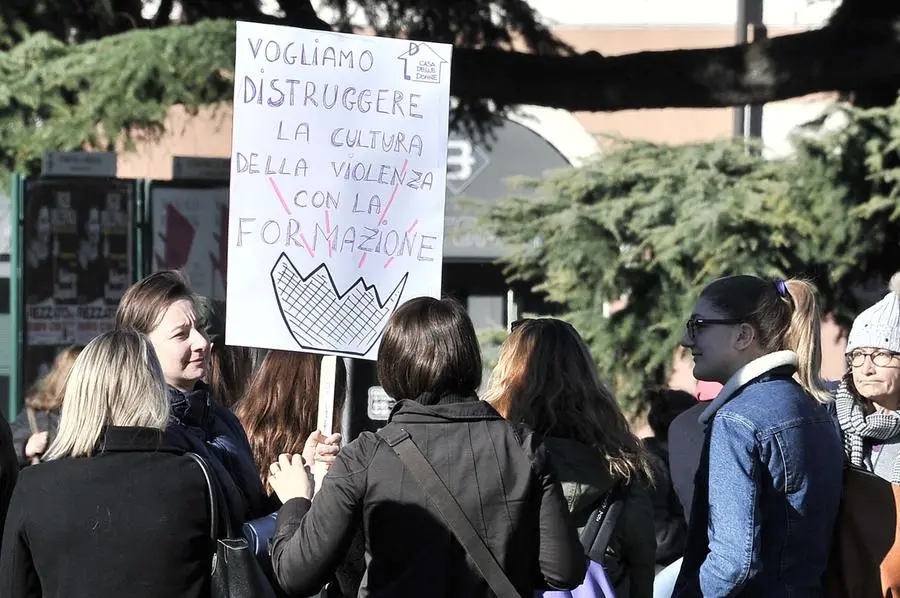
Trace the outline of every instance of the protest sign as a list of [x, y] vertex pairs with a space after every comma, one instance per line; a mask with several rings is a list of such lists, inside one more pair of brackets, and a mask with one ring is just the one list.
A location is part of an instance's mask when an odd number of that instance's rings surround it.
[[409, 298], [440, 295], [449, 103], [451, 46], [238, 22], [229, 215], [226, 340], [228, 344], [319, 353], [374, 359], [383, 328], [394, 309]]

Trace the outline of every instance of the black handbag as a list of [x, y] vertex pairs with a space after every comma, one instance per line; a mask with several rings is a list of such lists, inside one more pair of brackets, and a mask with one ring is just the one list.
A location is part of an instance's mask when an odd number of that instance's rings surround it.
[[609, 546], [618, 519], [624, 506], [625, 490], [621, 482], [616, 482], [611, 489], [604, 494], [598, 506], [592, 513], [581, 532], [580, 539], [586, 554], [591, 560], [602, 565], [607, 558], [616, 558]]
[[[210, 499], [211, 535], [215, 548], [211, 569], [210, 592], [211, 598], [276, 598], [275, 592], [256, 559], [254, 552], [245, 537], [234, 532], [230, 516], [213, 474], [204, 459], [195, 453], [186, 452], [199, 465], [206, 479]], [[225, 533], [220, 538], [219, 529], [219, 521], [224, 521]]]

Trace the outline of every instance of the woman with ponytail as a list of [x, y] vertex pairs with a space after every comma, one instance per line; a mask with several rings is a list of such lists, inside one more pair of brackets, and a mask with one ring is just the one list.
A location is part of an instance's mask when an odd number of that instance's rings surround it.
[[820, 378], [820, 314], [815, 287], [803, 280], [770, 280], [743, 275], [716, 279], [703, 290], [688, 321], [681, 343], [693, 353], [695, 379], [723, 383], [723, 388], [698, 419], [706, 426], [705, 441], [697, 474], [686, 551], [674, 595], [680, 598], [708, 596], [819, 596], [841, 495], [843, 458], [841, 442], [828, 410], [820, 404], [830, 400]]

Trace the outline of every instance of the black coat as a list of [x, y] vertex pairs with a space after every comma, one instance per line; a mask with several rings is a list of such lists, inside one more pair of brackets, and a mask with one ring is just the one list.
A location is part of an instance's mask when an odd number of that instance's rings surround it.
[[19, 469], [9, 425], [4, 419], [0, 419], [0, 539], [2, 536], [8, 507], [17, 479]]
[[681, 504], [684, 515], [688, 524], [692, 505], [694, 491], [695, 475], [699, 466], [705, 437], [705, 426], [699, 422], [699, 417], [708, 406], [710, 402], [700, 402], [676, 417], [670, 425], [668, 433], [669, 467], [672, 485]]
[[[609, 551], [601, 563], [607, 574], [617, 598], [650, 598], [653, 594], [656, 543], [652, 506], [649, 492], [644, 483], [636, 481], [627, 486], [623, 507], [609, 541]], [[547, 437], [545, 441], [561, 484], [573, 522], [581, 532], [606, 494], [616, 484], [616, 479], [610, 474], [608, 461], [597, 449], [573, 440], [553, 437]]]
[[[386, 441], [368, 431], [342, 449], [314, 501], [293, 498], [279, 511], [277, 531], [272, 546], [273, 565], [280, 585], [291, 595], [309, 595], [328, 581], [360, 527], [364, 530], [368, 566], [358, 596], [387, 595], [394, 597], [486, 597], [494, 595]], [[403, 426], [427, 457], [521, 594], [529, 597], [536, 588], [572, 589], [583, 583], [587, 562], [544, 446], [530, 430], [508, 423], [486, 402], [471, 400], [428, 406], [409, 401], [398, 401], [387, 427]]]
[[650, 492], [656, 537], [656, 564], [665, 567], [683, 556], [687, 537], [687, 526], [682, 507], [673, 487], [669, 467], [669, 457], [667, 445], [652, 437], [642, 440], [649, 454], [654, 477], [654, 484]]
[[208, 598], [212, 549], [206, 481], [196, 462], [166, 445], [161, 432], [150, 428], [106, 428], [100, 450], [95, 456], [48, 461], [21, 471], [9, 510], [0, 559], [0, 596], [7, 598], [110, 598], [118, 596], [132, 598]]

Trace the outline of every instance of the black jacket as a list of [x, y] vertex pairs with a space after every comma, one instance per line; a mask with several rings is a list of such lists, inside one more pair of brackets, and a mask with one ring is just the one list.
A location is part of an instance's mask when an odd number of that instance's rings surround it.
[[3, 418], [0, 422], [0, 538], [2, 538], [8, 507], [17, 479], [19, 469], [9, 425]]
[[682, 507], [673, 487], [669, 467], [669, 457], [667, 445], [655, 437], [642, 439], [649, 454], [654, 476], [654, 485], [650, 492], [656, 536], [656, 564], [665, 567], [683, 556], [687, 538], [687, 526]]
[[[656, 543], [652, 508], [649, 492], [644, 484], [634, 483], [628, 489], [622, 511], [610, 539], [609, 548], [613, 556], [609, 557], [602, 563], [614, 588], [616, 598], [652, 598]], [[574, 523], [580, 532], [607, 492], [612, 488], [615, 481], [609, 471], [608, 463], [599, 451], [589, 446], [570, 439], [547, 437], [545, 441], [562, 485], [564, 495]]]
[[183, 598], [208, 598], [212, 548], [205, 477], [193, 460], [168, 448], [160, 431], [149, 428], [106, 428], [98, 455], [49, 461], [21, 471], [9, 510], [0, 557], [0, 596], [7, 598], [95, 598], [100, 597], [157, 598], [168, 596]]
[[[378, 435], [366, 432], [343, 448], [312, 504], [306, 499], [290, 499], [279, 512], [277, 532], [272, 544], [273, 565], [280, 585], [292, 595], [307, 595], [316, 591], [336, 569], [360, 525], [364, 531], [368, 566], [358, 596], [374, 595], [479, 598], [494, 595], [391, 448]], [[456, 398], [439, 405], [426, 406], [410, 401], [401, 401], [394, 407], [388, 426], [404, 427], [441, 477], [522, 596], [541, 588], [571, 589], [583, 583], [587, 562], [544, 447], [531, 430], [508, 423], [486, 402]]]
[[705, 426], [699, 422], [699, 417], [708, 406], [710, 402], [700, 402], [675, 417], [670, 425], [668, 433], [669, 467], [672, 485], [681, 504], [685, 518], [688, 524], [693, 500], [695, 475], [699, 465], [705, 437]]
[[197, 384], [195, 390], [185, 393], [168, 386], [168, 395], [171, 411], [165, 434], [168, 443], [182, 450], [196, 453], [205, 459], [215, 476], [227, 503], [228, 511], [234, 525], [238, 527], [243, 523], [272, 513], [266, 510], [267, 500], [245, 431], [234, 414], [214, 401], [207, 386], [201, 382]]

